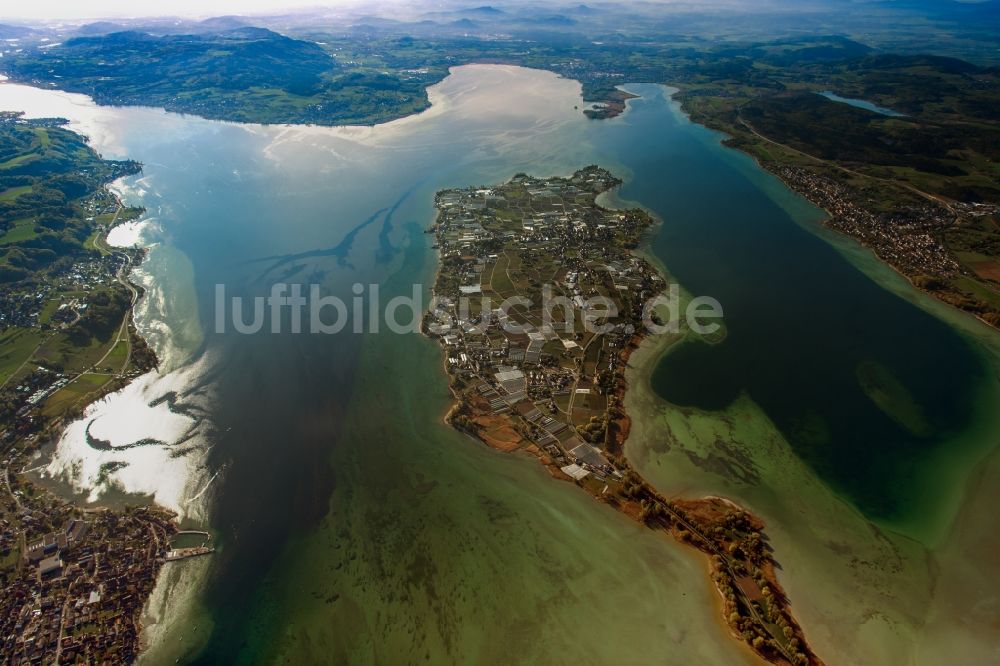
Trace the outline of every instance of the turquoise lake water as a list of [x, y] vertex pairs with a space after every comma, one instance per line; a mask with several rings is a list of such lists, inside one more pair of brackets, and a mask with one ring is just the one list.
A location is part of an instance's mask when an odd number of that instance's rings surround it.
[[[355, 662], [460, 661], [601, 659], [640, 663], [740, 663], [750, 656], [726, 634], [700, 557], [630, 523], [569, 485], [553, 483], [533, 460], [489, 451], [441, 424], [449, 400], [437, 345], [419, 336], [215, 332], [216, 285], [232, 296], [267, 296], [274, 282], [314, 284], [349, 301], [353, 284], [379, 284], [384, 299], [427, 286], [436, 267], [428, 227], [438, 189], [502, 182], [521, 171], [547, 177], [597, 162], [626, 178], [620, 197], [643, 204], [664, 220], [650, 247], [688, 292], [716, 297], [723, 305], [728, 336], [721, 344], [686, 343], [662, 359], [652, 381], [659, 396], [676, 405], [721, 410], [742, 393], [751, 396], [820, 478], [871, 519], [906, 522], [946, 490], [928, 480], [940, 449], [981, 422], [990, 406], [980, 400], [995, 379], [976, 346], [946, 324], [876, 284], [807, 227], [820, 213], [788, 192], [786, 206], [773, 198], [775, 183], [746, 157], [720, 146], [717, 135], [686, 120], [663, 86], [630, 86], [639, 96], [621, 118], [593, 122], [579, 114], [579, 85], [548, 73], [509, 67], [461, 67], [432, 91], [432, 111], [376, 128], [276, 128], [217, 123], [149, 110], [92, 108], [77, 99], [63, 109], [41, 90], [14, 101], [76, 119], [106, 155], [143, 160], [144, 177], [127, 183], [128, 199], [146, 206], [154, 220], [141, 234], [153, 246], [145, 270], [152, 291], [139, 321], [169, 361], [170, 373], [151, 379], [142, 396], [146, 403], [167, 404], [206, 429], [184, 430], [163, 445], [163, 467], [129, 449], [129, 470], [116, 479], [211, 526], [220, 545], [184, 609], [165, 619], [149, 659], [253, 662], [334, 657]], [[125, 419], [114, 399], [88, 418]], [[85, 446], [67, 441], [62, 456], [88, 458]]]

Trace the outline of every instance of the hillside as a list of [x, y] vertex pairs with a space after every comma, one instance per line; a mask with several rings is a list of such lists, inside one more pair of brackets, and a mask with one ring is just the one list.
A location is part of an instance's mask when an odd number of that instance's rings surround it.
[[248, 122], [338, 124], [380, 122], [425, 108], [426, 98], [422, 80], [343, 67], [317, 43], [287, 37], [266, 29], [245, 27], [226, 31], [184, 35], [155, 35], [139, 30], [72, 38], [61, 44], [37, 48], [3, 60], [4, 73], [12, 79], [29, 83], [56, 82], [66, 90], [88, 94], [101, 104], [160, 106], [170, 111], [190, 113], [209, 118]]

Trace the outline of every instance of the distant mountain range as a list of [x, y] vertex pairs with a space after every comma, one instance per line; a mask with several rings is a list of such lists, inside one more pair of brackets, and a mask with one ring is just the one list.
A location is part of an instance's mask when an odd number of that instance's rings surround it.
[[0, 24], [0, 39], [16, 39], [36, 34], [35, 30], [29, 27], [5, 24]]
[[263, 28], [241, 27], [233, 30], [193, 35], [170, 35], [158, 36], [138, 30], [130, 30], [101, 35], [74, 37], [41, 57], [17, 59], [9, 69], [12, 77], [25, 79], [57, 77], [76, 82], [97, 98], [122, 95], [125, 85], [150, 92], [160, 89], [175, 94], [200, 91], [210, 87], [238, 90], [256, 86], [273, 87], [297, 94], [312, 94], [319, 88], [321, 76], [337, 68], [335, 61], [319, 45], [290, 38]]

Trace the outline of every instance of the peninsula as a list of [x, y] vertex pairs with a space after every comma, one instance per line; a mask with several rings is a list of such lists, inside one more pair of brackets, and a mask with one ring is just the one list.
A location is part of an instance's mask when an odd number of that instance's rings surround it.
[[664, 290], [665, 280], [648, 262], [634, 252], [655, 220], [642, 209], [612, 210], [597, 204], [597, 197], [622, 183], [608, 171], [591, 165], [566, 178], [539, 179], [520, 173], [504, 185], [440, 191], [436, 197], [437, 218], [432, 229], [442, 261], [434, 287], [434, 303], [424, 319], [424, 332], [438, 339], [446, 354], [446, 366], [455, 403], [447, 418], [451, 425], [500, 451], [523, 451], [539, 459], [554, 478], [573, 482], [591, 495], [639, 521], [705, 553], [730, 631], [771, 663], [820, 664], [791, 613], [789, 603], [775, 575], [776, 566], [760, 520], [730, 501], [719, 498], [687, 499], [663, 497], [632, 468], [622, 450], [631, 425], [623, 407], [627, 359], [642, 339], [648, 322], [662, 324], [644, 304]]

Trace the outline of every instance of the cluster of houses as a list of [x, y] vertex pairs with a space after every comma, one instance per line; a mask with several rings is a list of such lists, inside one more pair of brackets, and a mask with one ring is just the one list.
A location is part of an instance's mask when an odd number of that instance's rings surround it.
[[779, 175], [794, 189], [832, 214], [828, 224], [839, 231], [858, 239], [876, 252], [878, 256], [908, 275], [929, 275], [951, 277], [958, 275], [962, 270], [960, 265], [937, 237], [937, 231], [951, 227], [956, 217], [943, 207], [930, 204], [909, 207], [892, 214], [875, 214], [856, 202], [856, 196], [847, 188], [833, 180], [801, 167], [785, 166], [779, 169]]
[[[443, 191], [437, 197], [438, 218], [433, 229], [443, 263], [434, 289], [435, 301], [425, 320], [425, 331], [438, 337], [446, 352], [448, 370], [470, 388], [464, 399], [480, 413], [502, 415], [520, 424], [519, 428], [573, 478], [617, 473], [601, 450], [582, 438], [574, 420], [573, 398], [577, 395], [601, 391], [592, 376], [616, 367], [618, 353], [631, 337], [641, 316], [640, 298], [657, 294], [664, 284], [653, 268], [629, 251], [651, 220], [641, 212], [607, 210], [597, 205], [594, 197], [619, 183], [609, 172], [592, 166], [567, 178], [537, 179], [521, 174], [502, 186]], [[594, 306], [598, 296], [615, 307], [616, 312]], [[591, 325], [604, 324], [596, 334]], [[596, 402], [606, 410], [607, 400]], [[543, 285], [540, 275], [550, 279]]]
[[[143, 607], [165, 557], [170, 537], [176, 530], [169, 515], [151, 508], [140, 508], [121, 513], [102, 511], [88, 513], [85, 520], [72, 506], [62, 503], [44, 508], [47, 520], [64, 521], [62, 528], [29, 537], [28, 529], [21, 534], [19, 567], [3, 571], [0, 600], [0, 651], [10, 663], [126, 663], [133, 660], [138, 651], [139, 622]], [[33, 499], [23, 495], [21, 511], [27, 515], [36, 513]]]
[[68, 383], [69, 378], [62, 373], [38, 365], [33, 372], [26, 377], [13, 389], [16, 394], [27, 396], [17, 413], [19, 417], [32, 408], [38, 405], [60, 388]]
[[61, 576], [63, 567], [62, 553], [80, 543], [87, 532], [88, 525], [84, 520], [72, 519], [63, 531], [57, 532], [50, 532], [33, 542], [26, 544], [23, 553], [23, 558], [26, 565], [37, 569], [37, 577], [40, 582]]

